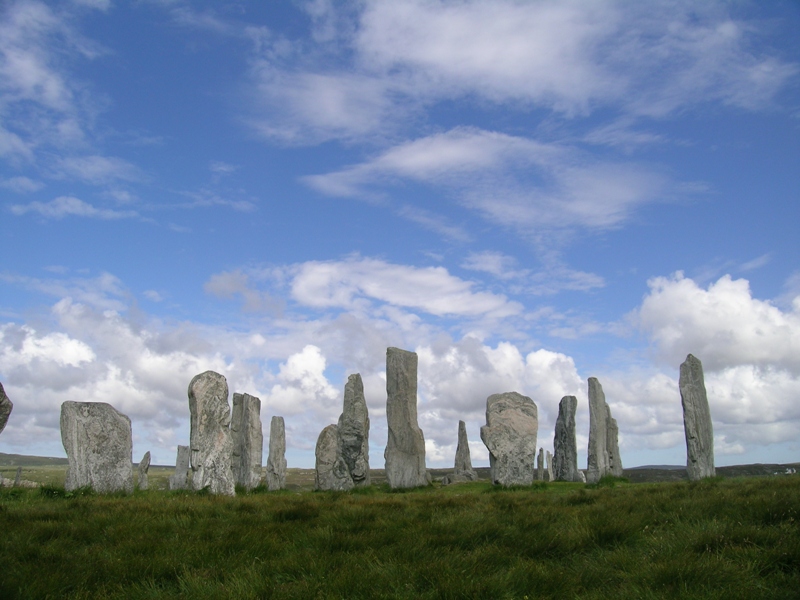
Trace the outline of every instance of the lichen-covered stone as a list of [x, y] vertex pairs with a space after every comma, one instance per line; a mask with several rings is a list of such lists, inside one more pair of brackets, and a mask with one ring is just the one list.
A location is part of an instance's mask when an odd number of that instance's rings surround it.
[[194, 377], [190, 383], [188, 391], [190, 414], [190, 445], [192, 476], [192, 488], [196, 491], [206, 489], [212, 494], [235, 496], [235, 482], [231, 466], [232, 452], [232, 442], [230, 428], [230, 407], [228, 403], [228, 387], [225, 377], [212, 371], [207, 371]]
[[343, 411], [338, 420], [338, 432], [342, 454], [355, 487], [368, 486], [371, 482], [369, 467], [369, 434], [370, 422], [363, 388], [363, 384], [360, 374], [351, 374], [348, 379], [344, 392]]
[[232, 461], [232, 467], [235, 483], [250, 491], [261, 483], [263, 443], [262, 423], [260, 417], [261, 403], [260, 399], [249, 394], [235, 393], [233, 397], [233, 407], [231, 423], [231, 431], [233, 448]]
[[532, 399], [515, 392], [490, 395], [487, 401], [486, 416], [487, 424], [480, 429], [481, 438], [490, 453], [490, 468], [492, 481], [503, 486], [520, 485], [530, 485], [534, 477], [534, 463], [536, 459], [536, 448], [538, 429], [538, 410]]
[[347, 491], [353, 488], [354, 484], [345, 461], [342, 455], [339, 434], [337, 425], [329, 425], [321, 431], [316, 445], [315, 454], [316, 459], [315, 470], [315, 489], [320, 490]]
[[285, 458], [286, 445], [285, 436], [285, 425], [283, 417], [279, 416], [273, 416], [271, 420], [270, 428], [269, 449], [267, 463], [265, 471], [265, 479], [266, 485], [269, 491], [277, 491], [285, 488], [287, 462]]
[[455, 458], [453, 478], [462, 478], [467, 481], [472, 481], [477, 480], [477, 475], [472, 466], [468, 439], [467, 435], [465, 422], [459, 419], [458, 440]]
[[426, 485], [431, 481], [425, 465], [425, 445], [423, 431], [418, 427], [417, 408], [417, 354], [396, 348], [387, 348], [386, 364], [387, 410], [388, 439], [384, 455], [386, 478], [391, 488], [411, 488]]
[[554, 439], [553, 478], [556, 481], [579, 482], [580, 478], [578, 472], [578, 460], [575, 422], [577, 406], [577, 398], [573, 396], [565, 396], [560, 400], [558, 416], [556, 422]]
[[606, 475], [622, 476], [623, 470], [618, 444], [618, 428], [616, 420], [612, 418], [610, 408], [606, 402], [604, 393], [598, 379], [591, 377], [588, 382], [590, 425], [586, 478], [589, 483], [595, 483]]
[[687, 450], [687, 471], [689, 479], [694, 480], [715, 476], [713, 428], [704, 380], [702, 362], [690, 353], [680, 367], [679, 385], [683, 410], [685, 435]]
[[138, 489], [143, 490], [149, 489], [148, 473], [151, 460], [151, 455], [149, 451], [147, 451], [138, 465], [137, 471], [138, 473], [138, 480], [137, 485]]
[[13, 409], [13, 404], [8, 396], [7, 396], [1, 382], [0, 385], [0, 434], [4, 430]]
[[132, 493], [134, 488], [132, 462], [132, 435], [130, 419], [107, 403], [78, 402], [68, 401], [62, 404], [60, 419], [61, 436], [68, 460], [65, 484], [65, 489], [69, 491], [84, 487], [90, 487], [97, 492], [102, 493], [124, 492]]
[[178, 445], [177, 449], [176, 462], [176, 468], [174, 474], [169, 477], [168, 486], [169, 490], [180, 490], [189, 488], [190, 454], [189, 446]]

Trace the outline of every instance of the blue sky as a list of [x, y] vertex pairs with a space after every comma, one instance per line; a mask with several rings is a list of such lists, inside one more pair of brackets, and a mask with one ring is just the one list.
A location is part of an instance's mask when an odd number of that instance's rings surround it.
[[718, 464], [800, 461], [800, 245], [797, 234], [800, 167], [800, 8], [795, 2], [335, 2], [9, 1], [0, 5], [0, 378], [16, 407], [0, 441], [1, 452], [63, 456], [57, 422], [63, 400], [107, 401], [132, 418], [135, 460], [149, 449], [155, 463], [172, 464], [176, 445], [188, 443], [187, 383], [209, 368], [226, 375], [230, 390], [260, 396], [264, 424], [276, 413], [286, 419], [289, 467], [313, 467], [316, 436], [339, 415], [347, 374], [361, 372], [371, 416], [371, 465], [381, 468], [385, 443], [385, 348], [394, 345], [420, 353], [419, 412], [430, 467], [452, 466], [459, 419], [465, 419], [475, 465], [489, 464], [479, 436], [488, 394], [515, 390], [533, 398], [540, 411], [539, 445], [550, 450], [559, 399], [578, 395], [578, 443], [584, 467], [588, 432], [587, 377], [598, 376], [619, 426], [624, 466], [685, 462], [677, 367], [690, 352], [704, 361]]

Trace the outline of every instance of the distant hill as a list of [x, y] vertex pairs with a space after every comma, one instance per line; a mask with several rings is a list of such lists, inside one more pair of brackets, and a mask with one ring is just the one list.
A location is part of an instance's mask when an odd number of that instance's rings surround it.
[[12, 454], [0, 453], [0, 466], [7, 467], [15, 467], [20, 466], [25, 467], [48, 466], [68, 466], [68, 458], [41, 457]]

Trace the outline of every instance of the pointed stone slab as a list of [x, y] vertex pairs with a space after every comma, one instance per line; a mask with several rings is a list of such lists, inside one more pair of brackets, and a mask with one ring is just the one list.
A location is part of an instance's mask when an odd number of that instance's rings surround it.
[[323, 429], [318, 438], [315, 451], [316, 462], [315, 467], [315, 490], [346, 491], [353, 488], [354, 484], [345, 461], [342, 455], [339, 434], [337, 425], [329, 425]]
[[545, 458], [545, 463], [546, 463], [544, 475], [545, 475], [545, 481], [553, 481], [553, 456], [550, 451], [546, 451]]
[[235, 496], [235, 483], [231, 466], [232, 452], [232, 441], [230, 429], [230, 407], [228, 403], [228, 386], [225, 377], [212, 371], [207, 371], [194, 377], [190, 383], [188, 390], [190, 413], [190, 442], [192, 477], [192, 488], [196, 491], [206, 489], [212, 494]]
[[558, 481], [577, 482], [581, 481], [578, 471], [578, 462], [576, 432], [576, 424], [577, 398], [573, 396], [565, 396], [560, 400], [558, 416], [556, 422], [554, 440], [553, 473], [553, 480]]
[[189, 446], [178, 445], [177, 449], [176, 462], [176, 468], [174, 474], [169, 477], [168, 486], [169, 490], [181, 490], [189, 488], [190, 454], [190, 450]]
[[348, 379], [344, 392], [343, 411], [338, 421], [338, 433], [343, 458], [347, 466], [354, 485], [358, 487], [370, 485], [371, 481], [369, 467], [369, 434], [370, 422], [363, 387], [363, 383], [360, 374], [351, 374]]
[[536, 480], [540, 481], [544, 481], [544, 449], [540, 448], [537, 456], [537, 460], [536, 467], [537, 465], [536, 476]]
[[232, 467], [235, 483], [250, 491], [260, 484], [262, 475], [263, 434], [260, 415], [261, 405], [260, 399], [249, 394], [235, 393], [233, 397], [233, 407], [231, 423], [231, 431], [233, 448]]
[[458, 441], [455, 458], [454, 471], [454, 476], [458, 478], [463, 478], [469, 481], [477, 480], [477, 475], [472, 466], [468, 439], [467, 435], [465, 422], [459, 419], [458, 434]]
[[6, 394], [1, 382], [0, 385], [0, 434], [4, 430], [13, 409], [13, 404]]
[[283, 417], [279, 416], [272, 416], [270, 427], [269, 450], [265, 475], [265, 479], [266, 485], [269, 491], [277, 491], [285, 488], [287, 462], [285, 458], [286, 445], [285, 436], [285, 425]]
[[132, 435], [130, 419], [107, 403], [76, 402], [69, 401], [62, 403], [60, 419], [61, 436], [68, 460], [65, 488], [68, 492], [83, 487], [90, 487], [98, 493], [108, 493], [119, 492], [132, 493], [134, 488], [132, 461]]
[[602, 387], [597, 379], [592, 377], [588, 381], [589, 408], [590, 414], [590, 427], [586, 478], [588, 483], [595, 483], [606, 475], [623, 476], [623, 470], [618, 443], [618, 428], [616, 420], [612, 418], [610, 408], [606, 402]]
[[417, 408], [417, 372], [418, 358], [416, 353], [390, 347], [387, 350], [386, 363], [387, 409], [388, 440], [384, 455], [386, 477], [391, 489], [416, 487], [426, 485], [430, 482], [425, 465], [425, 445], [423, 431], [418, 427]]
[[680, 365], [679, 385], [683, 410], [684, 424], [687, 452], [687, 472], [689, 479], [694, 480], [715, 476], [713, 429], [705, 385], [702, 364], [700, 360], [689, 353], [684, 363]]
[[492, 481], [496, 484], [505, 486], [518, 485], [529, 485], [533, 482], [538, 428], [538, 410], [532, 399], [515, 392], [490, 395], [487, 401], [486, 416], [487, 424], [480, 429], [481, 438], [490, 453], [490, 469]]
[[151, 455], [149, 451], [147, 451], [140, 462], [137, 469], [138, 475], [137, 488], [140, 490], [145, 490], [149, 489], [148, 473], [151, 461]]

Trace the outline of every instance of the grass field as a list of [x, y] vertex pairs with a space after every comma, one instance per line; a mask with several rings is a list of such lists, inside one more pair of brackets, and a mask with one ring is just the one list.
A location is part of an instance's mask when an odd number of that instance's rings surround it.
[[392, 493], [383, 484], [356, 492], [254, 492], [231, 498], [181, 492], [146, 491], [129, 496], [97, 496], [87, 492], [65, 493], [62, 487], [48, 486], [38, 490], [0, 488], [0, 598], [627, 598], [800, 598], [800, 475], [648, 484], [613, 482], [596, 487], [562, 483], [538, 484], [528, 488], [499, 489], [483, 482]]

